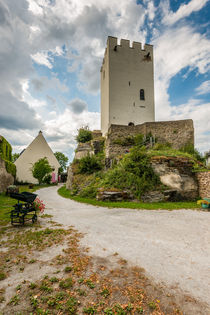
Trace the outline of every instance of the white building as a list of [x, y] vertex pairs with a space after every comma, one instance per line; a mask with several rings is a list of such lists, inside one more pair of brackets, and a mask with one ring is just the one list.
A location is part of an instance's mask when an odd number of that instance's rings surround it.
[[54, 182], [58, 180], [58, 170], [60, 166], [60, 165], [55, 156], [53, 152], [46, 141], [41, 131], [40, 131], [38, 135], [31, 143], [23, 152], [15, 162], [16, 168], [16, 178], [20, 183], [20, 181], [30, 183], [34, 183], [34, 184], [38, 183], [37, 179], [34, 178], [31, 171], [32, 165], [40, 159], [45, 157], [47, 158], [49, 163], [53, 169], [52, 176], [52, 182]]
[[206, 165], [210, 167], [210, 151], [206, 153]]
[[121, 39], [119, 46], [117, 43], [117, 38], [108, 36], [107, 45], [101, 69], [101, 130], [104, 136], [107, 132], [110, 124], [125, 125], [133, 124], [136, 125], [146, 122], [151, 122], [155, 120], [154, 107], [154, 85], [153, 62], [153, 46], [145, 44], [143, 51], [140, 43], [134, 41], [131, 48], [129, 40]]

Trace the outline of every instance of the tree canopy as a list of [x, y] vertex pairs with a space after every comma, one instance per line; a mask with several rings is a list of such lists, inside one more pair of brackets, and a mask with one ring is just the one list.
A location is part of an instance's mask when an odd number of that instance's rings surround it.
[[87, 128], [89, 127], [82, 127], [84, 128], [80, 128], [78, 131], [78, 135], [76, 137], [76, 141], [79, 143], [85, 143], [91, 140], [92, 140], [92, 132]]
[[61, 167], [59, 169], [59, 174], [64, 172], [66, 170], [68, 161], [68, 157], [63, 154], [62, 152], [58, 152], [58, 151], [54, 153], [55, 156], [59, 163]]
[[40, 159], [32, 165], [31, 172], [32, 170], [33, 177], [37, 179], [39, 183], [40, 184], [44, 182], [46, 176], [50, 175], [53, 169], [50, 165], [46, 157]]

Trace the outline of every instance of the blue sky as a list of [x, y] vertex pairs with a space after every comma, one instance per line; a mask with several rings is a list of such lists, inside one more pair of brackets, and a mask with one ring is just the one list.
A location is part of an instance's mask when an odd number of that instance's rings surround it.
[[29, 144], [41, 129], [53, 151], [62, 151], [72, 159], [75, 146], [75, 137], [78, 128], [88, 125], [90, 129], [100, 129], [100, 69], [108, 35], [154, 45], [155, 95], [156, 120], [193, 119], [195, 130], [195, 145], [201, 152], [210, 151], [210, 20], [210, 0], [172, 0], [144, 0], [140, 1], [126, 0], [88, 0], [20, 0], [16, 1], [0, 0], [0, 92], [1, 96], [0, 109], [0, 133], [12, 144], [14, 152], [19, 152]]

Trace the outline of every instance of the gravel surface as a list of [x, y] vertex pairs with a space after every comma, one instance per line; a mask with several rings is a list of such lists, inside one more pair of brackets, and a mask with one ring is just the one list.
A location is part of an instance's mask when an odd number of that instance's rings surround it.
[[57, 193], [58, 187], [49, 187], [37, 192], [46, 205], [46, 213], [53, 214], [53, 220], [66, 226], [72, 225], [85, 235], [82, 240], [82, 244], [90, 248], [90, 254], [102, 257], [107, 257], [117, 252], [123, 258], [127, 260], [130, 264], [137, 265], [144, 268], [148, 276], [167, 287], [174, 293], [181, 292], [210, 305], [210, 213], [202, 211], [188, 210], [187, 209], [170, 211], [164, 210], [144, 210], [122, 209], [111, 209], [84, 204], [60, 197]]

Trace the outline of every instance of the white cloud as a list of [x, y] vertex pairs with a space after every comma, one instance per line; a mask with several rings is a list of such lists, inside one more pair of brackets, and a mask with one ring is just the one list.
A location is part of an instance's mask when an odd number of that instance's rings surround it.
[[182, 4], [176, 12], [169, 11], [167, 15], [165, 15], [163, 22], [165, 22], [167, 24], [173, 24], [180, 20], [181, 19], [188, 16], [193, 12], [198, 11], [204, 7], [209, 0], [192, 0], [187, 4]]
[[206, 80], [208, 81], [204, 81], [197, 89], [196, 87], [196, 91], [198, 95], [209, 94], [210, 92], [210, 80]]
[[53, 67], [52, 60], [53, 62], [52, 57], [49, 56], [47, 51], [44, 51], [40, 52], [35, 53], [37, 54], [32, 54], [31, 57], [37, 64], [43, 65], [49, 68], [50, 69], [54, 68]]

